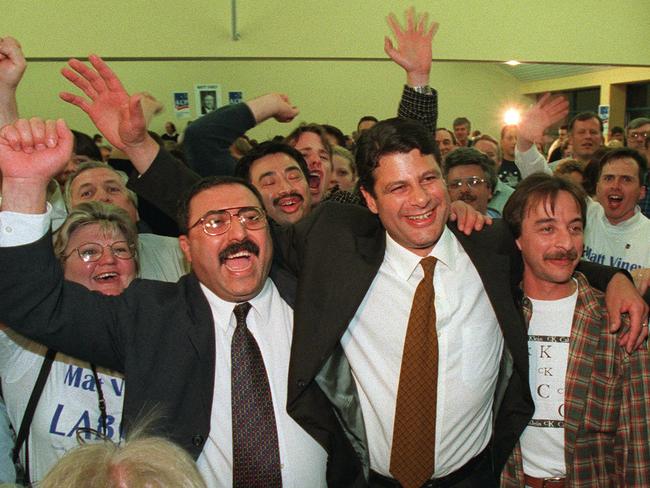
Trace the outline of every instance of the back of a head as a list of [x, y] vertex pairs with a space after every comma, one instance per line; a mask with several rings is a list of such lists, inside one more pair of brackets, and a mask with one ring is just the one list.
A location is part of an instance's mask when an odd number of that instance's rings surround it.
[[108, 441], [82, 445], [66, 453], [55, 465], [38, 486], [44, 488], [78, 487], [97, 488], [205, 488], [206, 486], [194, 462], [188, 453], [172, 442], [160, 437], [148, 437], [137, 435], [130, 440], [124, 441], [122, 446]]

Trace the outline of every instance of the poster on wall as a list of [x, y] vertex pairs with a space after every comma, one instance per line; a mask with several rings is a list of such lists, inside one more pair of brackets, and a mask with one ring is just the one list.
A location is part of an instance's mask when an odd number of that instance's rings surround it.
[[231, 105], [243, 102], [243, 92], [241, 91], [229, 91], [228, 94], [229, 104]]
[[191, 112], [189, 102], [189, 92], [183, 91], [177, 91], [172, 93], [174, 111], [174, 115], [179, 119], [190, 118], [191, 116]]
[[214, 111], [221, 106], [221, 88], [219, 84], [203, 84], [199, 85], [195, 85], [195, 95], [196, 111], [198, 115], [203, 115]]

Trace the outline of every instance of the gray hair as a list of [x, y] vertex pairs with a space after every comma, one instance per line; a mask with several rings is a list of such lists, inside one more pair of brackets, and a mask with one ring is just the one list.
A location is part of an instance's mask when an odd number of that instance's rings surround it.
[[137, 195], [131, 190], [127, 188], [126, 184], [128, 180], [128, 176], [122, 171], [117, 170], [108, 164], [103, 162], [95, 161], [82, 162], [75, 171], [69, 175], [64, 188], [64, 198], [66, 206], [69, 210], [71, 209], [72, 193], [72, 182], [82, 173], [88, 170], [98, 168], [107, 169], [113, 172], [118, 176], [126, 191], [128, 197], [136, 209], [138, 208], [138, 202]]

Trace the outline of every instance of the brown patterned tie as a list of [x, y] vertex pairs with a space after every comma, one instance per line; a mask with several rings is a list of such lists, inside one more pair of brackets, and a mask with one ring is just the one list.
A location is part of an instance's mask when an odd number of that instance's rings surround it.
[[415, 292], [407, 329], [402, 360], [396, 404], [390, 466], [390, 472], [404, 488], [419, 488], [433, 475], [434, 466], [436, 408], [438, 367], [438, 346], [434, 300], [433, 273], [437, 261], [435, 257], [428, 257], [420, 260], [425, 274]]
[[274, 410], [268, 378], [262, 356], [255, 338], [247, 328], [246, 317], [251, 307], [250, 303], [246, 302], [236, 305], [233, 311], [237, 321], [231, 344], [232, 432], [233, 436], [233, 488], [278, 488], [282, 486], [279, 449]]

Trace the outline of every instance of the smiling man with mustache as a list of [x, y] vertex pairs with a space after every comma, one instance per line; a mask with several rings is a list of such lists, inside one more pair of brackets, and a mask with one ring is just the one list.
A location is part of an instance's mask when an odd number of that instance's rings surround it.
[[342, 460], [353, 458], [353, 451], [325, 398], [318, 399], [328, 441], [322, 447], [286, 412], [287, 381], [293, 326], [292, 300], [296, 282], [277, 270], [270, 279], [273, 245], [261, 197], [253, 185], [241, 179], [226, 176], [205, 178], [193, 185], [179, 205], [180, 246], [193, 271], [174, 284], [137, 279], [118, 297], [105, 297], [65, 280], [51, 247], [50, 225], [51, 207], [46, 206], [46, 184], [68, 159], [73, 138], [62, 120], [45, 122], [35, 118], [6, 126], [0, 132], [0, 169], [4, 176], [0, 239], [0, 259], [3, 276], [0, 322], [54, 349], [123, 373], [131, 387], [125, 395], [123, 417], [127, 430], [137, 416], [154, 408], [162, 415], [154, 430], [180, 444], [192, 454], [209, 487], [307, 487], [342, 486], [341, 479], [350, 476], [340, 462], [332, 461], [337, 470], [326, 472], [328, 452]]
[[528, 327], [529, 382], [535, 410], [502, 474], [502, 487], [537, 487], [646, 486], [650, 483], [648, 436], [650, 412], [646, 407], [650, 399], [650, 357], [646, 347], [629, 356], [617, 342], [617, 336], [607, 332], [604, 295], [590, 286], [583, 275], [575, 270], [582, 253], [587, 212], [584, 191], [568, 180], [543, 174], [535, 174], [523, 180], [504, 208], [504, 219], [512, 231], [524, 262], [522, 306]]

